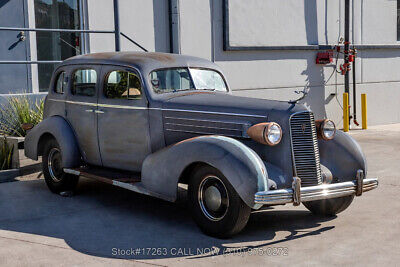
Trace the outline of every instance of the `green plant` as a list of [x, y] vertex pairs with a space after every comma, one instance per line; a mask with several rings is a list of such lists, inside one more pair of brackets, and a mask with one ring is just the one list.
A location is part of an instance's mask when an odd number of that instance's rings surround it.
[[12, 159], [14, 146], [10, 146], [7, 141], [6, 137], [3, 137], [0, 146], [0, 170], [4, 170], [11, 169], [12, 165]]
[[5, 103], [1, 104], [0, 117], [0, 134], [4, 135], [13, 136], [18, 136], [23, 137], [26, 135], [26, 131], [22, 128], [22, 124], [26, 123], [30, 123], [34, 125], [38, 124], [42, 120], [43, 116], [44, 103], [44, 99], [38, 100], [32, 102], [27, 95], [22, 95], [18, 96], [12, 96], [8, 97]]

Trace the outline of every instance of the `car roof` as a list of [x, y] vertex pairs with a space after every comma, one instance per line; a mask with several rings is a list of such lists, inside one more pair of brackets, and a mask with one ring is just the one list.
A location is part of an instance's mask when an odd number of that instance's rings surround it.
[[61, 65], [69, 65], [78, 64], [78, 65], [89, 64], [121, 65], [133, 67], [143, 72], [150, 72], [151, 70], [164, 68], [185, 67], [194, 67], [215, 69], [220, 71], [219, 67], [211, 61], [204, 59], [191, 56], [176, 54], [152, 52], [106, 52], [104, 53], [93, 53], [72, 57], [64, 61]]

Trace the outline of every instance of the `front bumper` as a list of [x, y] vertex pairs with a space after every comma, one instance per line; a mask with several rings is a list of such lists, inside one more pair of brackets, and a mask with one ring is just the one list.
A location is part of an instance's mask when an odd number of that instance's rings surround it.
[[324, 184], [315, 186], [303, 187], [300, 186], [300, 181], [295, 180], [300, 178], [295, 178], [292, 189], [284, 189], [265, 191], [257, 192], [255, 195], [255, 204], [272, 205], [291, 203], [298, 205], [302, 202], [333, 198], [355, 195], [359, 196], [363, 193], [374, 189], [378, 187], [378, 179], [374, 178], [364, 179], [359, 179], [357, 176], [357, 180], [347, 182], [330, 184]]

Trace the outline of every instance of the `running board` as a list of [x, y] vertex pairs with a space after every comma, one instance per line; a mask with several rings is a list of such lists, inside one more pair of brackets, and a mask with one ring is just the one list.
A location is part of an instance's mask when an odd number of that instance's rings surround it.
[[131, 184], [136, 183], [141, 181], [139, 173], [126, 172], [110, 169], [100, 167], [96, 168], [92, 167], [82, 167], [78, 168], [72, 168], [74, 169], [65, 168], [63, 172], [92, 179], [101, 181], [107, 183], [111, 184], [115, 181], [127, 183]]
[[147, 190], [142, 185], [140, 177], [130, 174], [124, 173], [114, 172], [100, 168], [98, 169], [84, 167], [82, 168], [63, 168], [64, 172], [70, 174], [91, 179], [114, 185], [134, 192], [162, 199], [173, 202], [175, 201], [175, 199]]

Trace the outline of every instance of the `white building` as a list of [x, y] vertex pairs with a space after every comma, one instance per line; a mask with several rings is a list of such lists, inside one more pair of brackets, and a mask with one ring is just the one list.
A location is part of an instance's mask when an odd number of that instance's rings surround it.
[[[317, 117], [329, 117], [340, 125], [342, 121], [342, 97], [344, 76], [335, 72], [334, 64], [316, 65], [317, 52], [324, 51], [324, 46], [337, 44], [339, 39], [344, 36], [344, 0], [145, 0], [119, 0], [120, 22], [120, 31], [151, 51], [180, 53], [201, 57], [214, 61], [222, 67], [234, 94], [253, 97], [286, 100], [301, 97], [294, 92], [310, 87], [310, 92], [303, 102], [312, 107]], [[352, 0], [350, 39], [358, 49], [356, 63], [357, 98], [359, 102], [362, 93], [366, 93], [368, 100], [368, 121], [369, 125], [400, 122], [400, 44], [398, 12], [399, 0]], [[114, 31], [113, 0], [0, 0], [0, 27], [82, 29], [108, 31]], [[79, 53], [115, 51], [114, 35], [110, 33], [91, 33], [25, 32], [0, 30], [0, 61], [21, 60], [61, 60]], [[0, 64], [0, 94], [4, 95], [25, 92], [37, 94], [46, 91], [54, 64]], [[121, 37], [121, 50], [141, 50], [136, 45]], [[357, 117], [361, 118], [359, 103]], [[353, 93], [351, 85], [350, 100]]]

